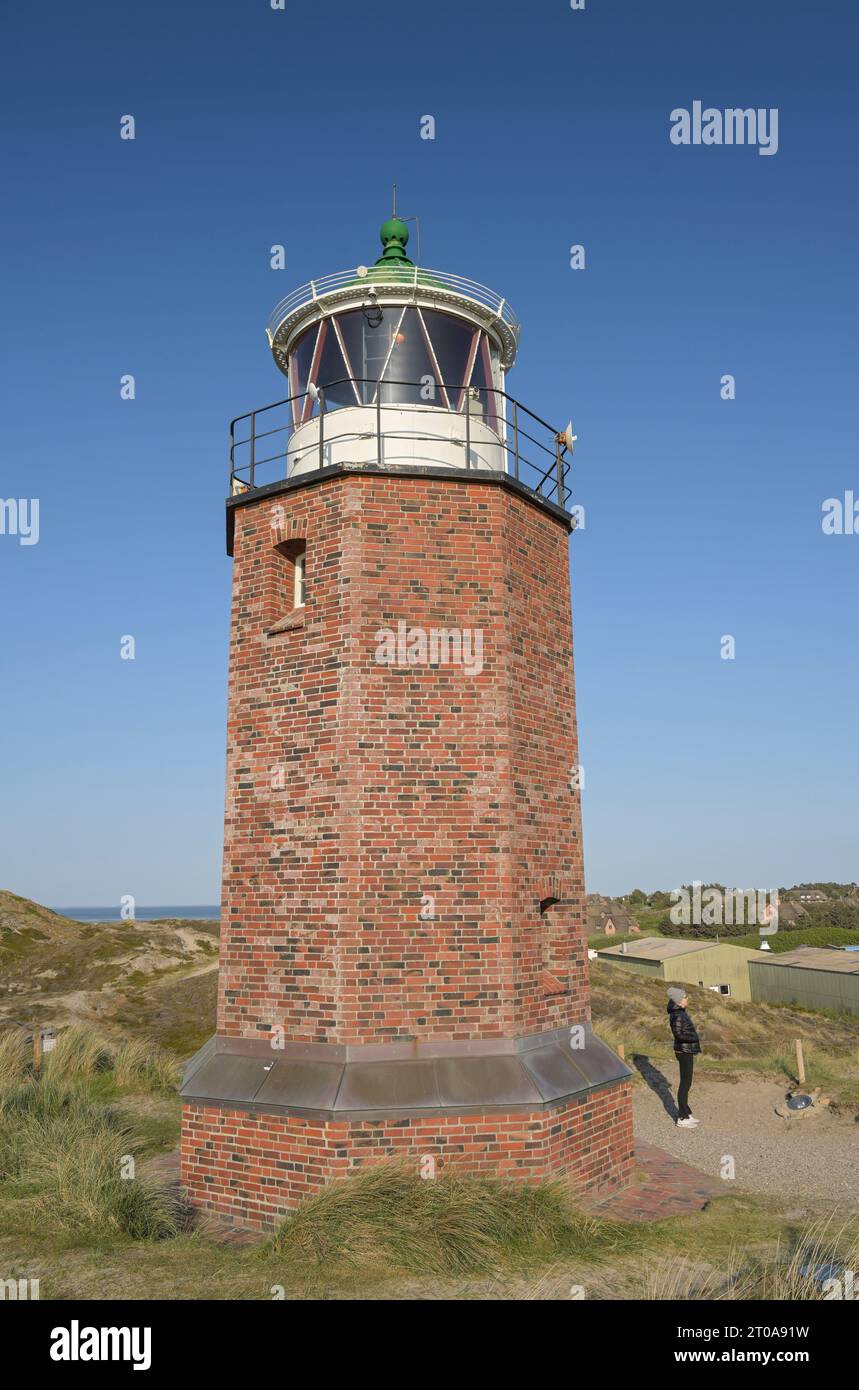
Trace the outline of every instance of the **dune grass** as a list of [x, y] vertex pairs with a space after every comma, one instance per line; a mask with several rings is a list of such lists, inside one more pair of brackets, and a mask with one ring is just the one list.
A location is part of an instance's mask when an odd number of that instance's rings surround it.
[[120, 1234], [135, 1239], [163, 1238], [178, 1231], [182, 1214], [176, 1197], [161, 1185], [139, 1181], [135, 1175], [140, 1139], [118, 1111], [95, 1098], [81, 1078], [59, 1080], [47, 1078], [26, 1080], [0, 1093], [0, 1184], [5, 1202], [0, 1205], [0, 1225], [28, 1232], [48, 1226], [54, 1232], [72, 1232], [98, 1239]]
[[763, 1256], [747, 1253], [736, 1278], [732, 1283], [732, 1297], [739, 1299], [793, 1301], [816, 1301], [834, 1292], [826, 1286], [828, 1278], [843, 1279], [846, 1272], [859, 1270], [859, 1234], [854, 1223], [839, 1223], [833, 1215], [826, 1219], [808, 1225], [795, 1239], [788, 1241], [780, 1240], [776, 1252]]
[[67, 1104], [58, 1103], [56, 1093], [47, 1092], [51, 1101], [44, 1109], [31, 1101], [36, 1088], [30, 1088], [24, 1107], [8, 1106], [0, 1115], [0, 1179], [9, 1184], [11, 1201], [8, 1213], [18, 1230], [36, 1230], [48, 1224], [54, 1232], [71, 1232], [100, 1239], [120, 1234], [137, 1240], [172, 1236], [179, 1228], [181, 1213], [177, 1201], [165, 1187], [141, 1181], [134, 1176], [136, 1139], [130, 1128], [104, 1108], [67, 1093]]
[[107, 1044], [95, 1030], [84, 1025], [75, 1025], [61, 1031], [56, 1037], [54, 1048], [44, 1056], [42, 1065], [46, 1076], [55, 1081], [89, 1078], [110, 1070], [111, 1055]]
[[586, 1253], [591, 1260], [642, 1247], [649, 1237], [642, 1227], [600, 1221], [575, 1210], [569, 1191], [559, 1183], [530, 1184], [477, 1177], [449, 1170], [436, 1179], [421, 1179], [413, 1167], [391, 1162], [372, 1166], [308, 1199], [281, 1226], [272, 1240], [273, 1250], [293, 1261], [331, 1269], [345, 1265], [423, 1275], [462, 1276], [483, 1273], [500, 1266], [544, 1261]]
[[[108, 1088], [165, 1091], [175, 1090], [178, 1084], [180, 1069], [175, 1057], [146, 1038], [118, 1042], [85, 1025], [73, 1025], [58, 1033], [53, 1049], [42, 1056], [42, 1075], [53, 1083], [101, 1079], [108, 1083]], [[24, 1082], [32, 1073], [32, 1047], [22, 1030], [1, 1030], [0, 1035], [0, 1095], [7, 1088]]]
[[838, 1295], [838, 1286], [827, 1283], [830, 1279], [844, 1281], [845, 1272], [859, 1268], [859, 1234], [856, 1221], [840, 1223], [833, 1215], [807, 1224], [794, 1231], [782, 1232], [768, 1248], [757, 1250], [735, 1241], [718, 1265], [701, 1265], [688, 1255], [676, 1253], [659, 1257], [647, 1265], [641, 1296], [646, 1300], [671, 1301], [818, 1301]]
[[128, 1088], [139, 1087], [140, 1083], [146, 1083], [147, 1089], [169, 1091], [177, 1089], [180, 1078], [180, 1069], [174, 1057], [163, 1049], [145, 1039], [135, 1039], [124, 1043], [113, 1053], [111, 1068], [115, 1084], [119, 1087]]
[[41, 1074], [34, 1074], [31, 1046], [22, 1032], [0, 1032], [0, 1186], [4, 1200], [0, 1205], [0, 1227], [31, 1232], [47, 1226], [55, 1232], [100, 1239], [118, 1235], [135, 1239], [163, 1238], [178, 1231], [182, 1215], [176, 1197], [162, 1185], [139, 1181], [134, 1175], [144, 1140], [112, 1102], [112, 1095], [126, 1088], [153, 1091], [169, 1088], [175, 1081], [175, 1062], [155, 1046], [138, 1042], [113, 1045], [91, 1029], [81, 1026], [65, 1029], [57, 1038], [55, 1048], [44, 1056]]
[[31, 1050], [26, 1040], [26, 1035], [22, 1030], [10, 1029], [0, 1032], [0, 1095], [6, 1089], [22, 1082], [27, 1072]]
[[[0, 1252], [26, 1251], [28, 1261], [42, 1259], [56, 1290], [47, 1296], [112, 1296], [112, 1279], [139, 1297], [171, 1296], [174, 1282], [184, 1298], [270, 1298], [276, 1285], [299, 1297], [404, 1296], [409, 1287], [456, 1297], [554, 1297], [556, 1289], [583, 1283], [590, 1297], [717, 1299], [821, 1298], [821, 1279], [805, 1272], [838, 1262], [859, 1269], [859, 1219], [839, 1231], [831, 1223], [806, 1229], [794, 1220], [768, 1214], [765, 1203], [718, 1199], [705, 1214], [658, 1223], [622, 1224], [577, 1210], [575, 1193], [560, 1181], [533, 1185], [447, 1170], [435, 1179], [421, 1179], [414, 1166], [391, 1162], [371, 1166], [313, 1196], [249, 1249], [226, 1246], [208, 1221], [191, 1233], [177, 1193], [163, 1182], [139, 1177], [140, 1160], [155, 1147], [145, 1125], [175, 1123], [172, 1061], [146, 1043], [117, 1044], [87, 1030], [68, 1029], [37, 1078], [24, 1034], [0, 1033]], [[788, 1070], [793, 1057], [773, 1046], [771, 1064]], [[176, 1141], [165, 1129], [155, 1143], [163, 1149]]]

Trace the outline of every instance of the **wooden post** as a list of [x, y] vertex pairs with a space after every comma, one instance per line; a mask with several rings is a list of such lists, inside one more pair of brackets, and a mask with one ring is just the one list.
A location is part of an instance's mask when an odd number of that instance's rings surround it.
[[795, 1042], [798, 1080], [800, 1084], [804, 1084], [806, 1080], [804, 1064], [802, 1041], [801, 1039], [796, 1039]]
[[618, 1045], [617, 1052], [619, 1057], [623, 1060], [625, 1060], [625, 1045], [622, 1043]]
[[36, 1074], [40, 1073], [42, 1062], [42, 1031], [40, 1026], [34, 1028], [33, 1043], [33, 1056], [34, 1070]]

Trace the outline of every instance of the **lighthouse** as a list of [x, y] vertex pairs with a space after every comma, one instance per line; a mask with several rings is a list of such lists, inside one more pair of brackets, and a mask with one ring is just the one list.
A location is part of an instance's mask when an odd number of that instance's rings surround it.
[[276, 305], [266, 335], [284, 382], [283, 397], [231, 422], [227, 544], [233, 564], [228, 700], [228, 751], [217, 1031], [186, 1069], [183, 1085], [182, 1179], [192, 1202], [245, 1226], [268, 1226], [307, 1196], [371, 1163], [398, 1159], [426, 1177], [450, 1168], [531, 1181], [563, 1176], [582, 1191], [608, 1191], [629, 1181], [633, 1164], [630, 1070], [594, 1033], [590, 1019], [569, 568], [573, 434], [549, 424], [507, 390], [521, 331], [508, 300], [474, 281], [412, 263], [407, 223], [394, 216], [382, 225], [380, 258], [304, 284]]

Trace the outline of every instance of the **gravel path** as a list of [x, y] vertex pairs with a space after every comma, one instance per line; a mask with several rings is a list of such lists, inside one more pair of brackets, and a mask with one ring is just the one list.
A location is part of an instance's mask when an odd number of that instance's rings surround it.
[[689, 1100], [700, 1127], [694, 1130], [677, 1129], [672, 1117], [676, 1114], [676, 1065], [646, 1063], [647, 1085], [634, 1087], [634, 1129], [636, 1137], [656, 1145], [706, 1173], [719, 1178], [724, 1154], [734, 1157], [736, 1186], [751, 1192], [794, 1199], [826, 1198], [847, 1210], [859, 1210], [859, 1125], [852, 1114], [837, 1115], [824, 1108], [818, 1113], [785, 1121], [774, 1113], [775, 1106], [784, 1102], [787, 1092], [779, 1082], [753, 1077], [711, 1079], [697, 1072]]

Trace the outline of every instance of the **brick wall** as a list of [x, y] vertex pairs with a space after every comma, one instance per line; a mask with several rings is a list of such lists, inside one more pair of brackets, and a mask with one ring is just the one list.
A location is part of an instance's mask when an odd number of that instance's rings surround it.
[[[570, 770], [577, 764], [567, 534], [564, 523], [503, 487], [456, 480], [354, 473], [253, 502], [235, 512], [234, 586], [229, 679], [228, 770], [218, 1033], [254, 1038], [279, 1025], [292, 1041], [352, 1043], [522, 1035], [588, 1019], [580, 815]], [[410, 628], [482, 633], [482, 664], [392, 666], [377, 662], [380, 630], [395, 632], [401, 619]], [[307, 603], [287, 631], [268, 635], [290, 604], [289, 565], [283, 543], [306, 540]]]
[[[365, 1044], [458, 1042], [550, 1032], [590, 1018], [573, 675], [567, 527], [561, 519], [506, 487], [479, 480], [353, 473], [332, 476], [236, 507], [228, 712], [228, 757], [218, 1028], [221, 1039], [261, 1040], [275, 1028], [291, 1043]], [[267, 1225], [309, 1193], [367, 1163], [396, 1157], [537, 1181], [561, 1173], [590, 1191], [623, 1186], [633, 1170], [630, 1085], [624, 1081], [544, 1111], [370, 1121], [318, 1120], [190, 1101], [183, 1107], [182, 1178], [194, 1202], [241, 1224]], [[407, 662], [398, 651], [400, 622], [413, 646], [418, 632], [470, 635], [459, 662]], [[300, 542], [306, 545], [306, 604], [293, 612], [293, 560]], [[394, 661], [379, 660], [390, 639]]]
[[535, 1182], [564, 1174], [572, 1184], [590, 1192], [609, 1191], [624, 1186], [632, 1177], [633, 1155], [630, 1082], [625, 1082], [539, 1114], [517, 1114], [330, 1123], [293, 1116], [251, 1114], [233, 1109], [192, 1104], [185, 1107], [182, 1136], [182, 1178], [197, 1205], [239, 1225], [265, 1227], [333, 1179], [345, 1178], [367, 1164], [397, 1158], [415, 1165], [416, 1172], [427, 1155], [435, 1158], [437, 1174], [449, 1167]]

